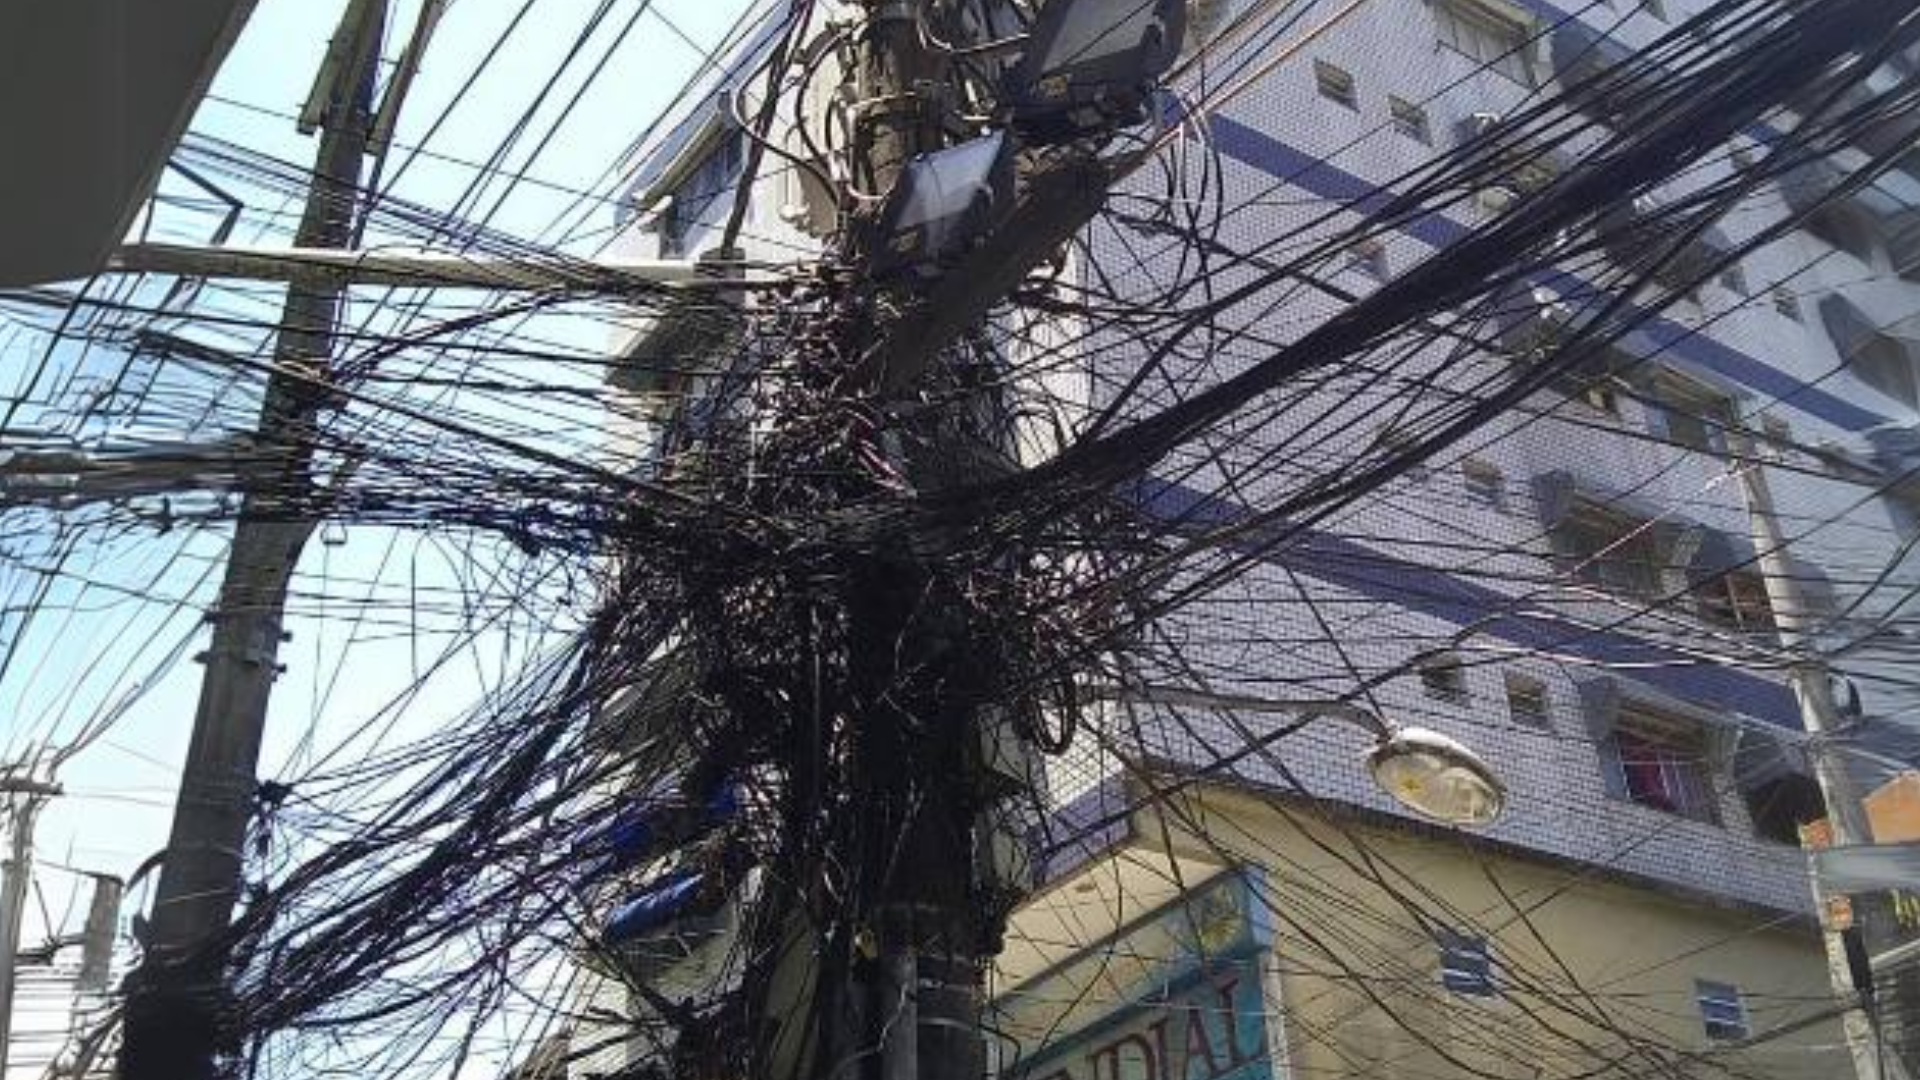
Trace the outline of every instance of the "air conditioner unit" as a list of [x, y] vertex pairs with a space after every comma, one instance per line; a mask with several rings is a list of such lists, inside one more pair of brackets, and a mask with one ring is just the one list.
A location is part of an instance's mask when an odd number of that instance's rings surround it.
[[1462, 143], [1489, 136], [1498, 129], [1503, 119], [1499, 113], [1481, 111], [1472, 113], [1458, 124], [1457, 131]]
[[1505, 184], [1495, 183], [1475, 190], [1473, 200], [1476, 205], [1491, 213], [1500, 213], [1506, 211], [1512, 204], [1515, 198], [1515, 192]]

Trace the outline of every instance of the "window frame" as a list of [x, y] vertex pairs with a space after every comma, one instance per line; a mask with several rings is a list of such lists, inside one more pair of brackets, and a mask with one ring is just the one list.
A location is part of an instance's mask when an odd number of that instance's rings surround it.
[[1390, 93], [1388, 101], [1390, 123], [1399, 134], [1423, 145], [1431, 147], [1434, 143], [1430, 118], [1425, 108], [1414, 102]]
[[1466, 668], [1458, 654], [1449, 651], [1430, 654], [1416, 661], [1414, 666], [1424, 694], [1433, 699], [1453, 704], [1463, 704], [1471, 700], [1471, 691], [1466, 678]]
[[[1577, 581], [1629, 599], [1647, 600], [1659, 598], [1666, 592], [1664, 581], [1668, 561], [1651, 523], [1613, 509], [1588, 502], [1574, 506], [1551, 531], [1557, 554], [1566, 561], [1565, 572]], [[1574, 536], [1603, 537], [1609, 535], [1613, 539], [1584, 548], [1569, 542]], [[1644, 559], [1629, 557], [1637, 551]]]
[[[1509, 671], [1504, 673], [1503, 682], [1509, 719], [1515, 723], [1530, 728], [1545, 728], [1551, 726], [1551, 697], [1549, 688], [1545, 680], [1519, 672]], [[1524, 710], [1517, 703], [1527, 697], [1533, 697], [1537, 703]]]
[[1624, 705], [1606, 735], [1597, 742], [1610, 793], [1627, 802], [1703, 824], [1722, 826], [1721, 795], [1707, 751], [1707, 734], [1698, 723], [1643, 707]]
[[[1736, 984], [1700, 978], [1695, 978], [1695, 1000], [1706, 1037], [1712, 1042], [1735, 1042], [1751, 1037], [1751, 1025], [1743, 994]], [[1724, 1014], [1731, 1011], [1731, 1018]], [[1722, 1014], [1716, 1018], [1716, 1010]]]
[[1322, 58], [1316, 58], [1313, 62], [1316, 90], [1321, 98], [1334, 102], [1354, 111], [1359, 112], [1359, 103], [1356, 78], [1350, 71]]
[[1494, 998], [1502, 996], [1496, 976], [1491, 943], [1485, 936], [1463, 934], [1452, 930], [1441, 930], [1434, 937], [1440, 953], [1439, 962], [1440, 984], [1446, 991], [1458, 996], [1480, 998]]
[[1737, 413], [1733, 397], [1681, 376], [1662, 372], [1651, 381], [1651, 396], [1661, 412], [1666, 438], [1696, 452], [1718, 454], [1726, 453], [1726, 433], [1737, 425]]
[[1778, 630], [1764, 576], [1756, 567], [1744, 567], [1713, 574], [1688, 590], [1699, 618], [1715, 625], [1738, 633], [1771, 634]]
[[1506, 510], [1505, 474], [1494, 463], [1478, 457], [1465, 457], [1460, 462], [1463, 489], [1469, 497], [1481, 505], [1494, 510]]
[[728, 191], [736, 191], [744, 173], [746, 153], [746, 134], [743, 129], [730, 125], [718, 135], [668, 191], [668, 205], [656, 223], [661, 258], [676, 258], [686, 255], [699, 230], [710, 230], [718, 223], [704, 218]]
[[1540, 74], [1534, 62], [1535, 36], [1532, 22], [1515, 17], [1478, 0], [1430, 0], [1429, 7], [1435, 20], [1437, 45], [1469, 60], [1479, 69], [1532, 89], [1540, 85]]

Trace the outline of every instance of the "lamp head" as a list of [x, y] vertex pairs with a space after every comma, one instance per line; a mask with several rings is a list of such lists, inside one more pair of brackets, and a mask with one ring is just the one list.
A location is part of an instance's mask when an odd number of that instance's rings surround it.
[[1369, 753], [1366, 761], [1376, 784], [1404, 806], [1427, 818], [1459, 827], [1478, 828], [1493, 824], [1505, 807], [1506, 789], [1487, 764], [1458, 741], [1429, 729], [1413, 727], [1386, 733]]

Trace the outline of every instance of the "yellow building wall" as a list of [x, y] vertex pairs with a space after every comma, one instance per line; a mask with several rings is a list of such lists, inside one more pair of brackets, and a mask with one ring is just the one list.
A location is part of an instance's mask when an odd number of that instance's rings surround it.
[[[1184, 797], [1169, 812], [1138, 821], [1132, 849], [1082, 872], [1102, 882], [1098, 894], [1071, 880], [1038, 899], [1015, 919], [1007, 961], [1016, 968], [1041, 957], [1018, 943], [1026, 926], [1061, 954], [1064, 923], [1048, 905], [1070, 904], [1086, 945], [1103, 924], [1087, 910], [1095, 898], [1124, 894], [1125, 876], [1164, 890], [1169, 850], [1190, 880], [1199, 861], [1259, 866], [1275, 941], [1265, 1001], [1283, 1075], [1291, 1080], [1409, 1080], [1748, 1077], [1760, 1080], [1837, 1080], [1853, 1072], [1836, 1020], [1827, 1018], [1744, 1049], [1707, 1038], [1696, 1000], [1696, 978], [1738, 986], [1755, 1036], [1833, 1011], [1834, 1002], [1819, 938], [1809, 923], [1617, 883], [1592, 871], [1515, 859], [1468, 839], [1361, 825], [1217, 787]], [[1456, 994], [1442, 987], [1437, 932], [1444, 928], [1484, 937], [1490, 942], [1500, 993], [1492, 998]], [[1023, 974], [1003, 969], [1003, 986]], [[1205, 1080], [1161, 1075], [1150, 1080]], [[1119, 921], [1140, 912], [1136, 901]]]

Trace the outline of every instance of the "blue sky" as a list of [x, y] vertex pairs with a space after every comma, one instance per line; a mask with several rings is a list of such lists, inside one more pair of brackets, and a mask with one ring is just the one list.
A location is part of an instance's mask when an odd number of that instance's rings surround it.
[[[36, 742], [66, 740], [118, 702], [131, 701], [107, 733], [60, 770], [68, 794], [45, 811], [35, 842], [49, 914], [71, 927], [83, 912], [65, 867], [126, 873], [163, 845], [201, 671], [194, 662], [165, 663], [176, 652], [204, 648], [199, 615], [216, 580], [225, 537], [179, 530], [167, 536], [82, 537], [47, 601], [60, 616], [5, 624], [19, 659], [0, 675], [0, 706], [8, 709], [7, 751], [16, 756]], [[602, 27], [529, 125], [540, 135], [604, 53], [605, 62], [554, 137], [529, 161], [533, 136], [504, 160], [505, 172], [525, 171], [526, 183], [485, 187], [476, 207], [493, 209], [496, 229], [588, 254], [612, 225], [610, 206], [578, 202], [569, 190], [610, 191], [625, 150], [701, 64], [700, 46], [716, 45], [744, 5], [732, 0], [540, 0], [482, 75], [462, 93], [482, 56], [512, 20], [522, 0], [456, 0], [443, 20], [405, 110], [386, 176], [399, 198], [438, 209], [449, 209], [480, 173], [466, 162], [483, 162], [552, 76], [596, 9], [606, 6]], [[351, 526], [310, 545], [301, 566], [308, 613], [294, 619], [269, 727], [266, 776], [301, 772], [351, 732], [393, 720], [389, 740], [447, 724], [539, 643], [523, 634], [489, 631], [398, 713], [382, 713], [462, 628], [454, 617], [397, 627], [390, 619], [354, 620], [352, 597], [459, 588], [472, 566], [493, 562], [496, 552], [379, 528]], [[343, 6], [341, 0], [263, 0], [194, 122], [193, 130], [307, 168], [314, 144], [292, 125]], [[45, 341], [18, 331], [0, 335], [0, 366], [23, 370]], [[535, 331], [587, 349], [606, 334], [603, 327], [564, 318]], [[31, 594], [38, 577], [15, 564], [0, 569], [0, 584], [14, 603]], [[419, 0], [396, 0], [386, 55], [398, 55]], [[157, 234], [190, 234], [206, 225], [205, 215], [177, 214], [155, 222]], [[286, 242], [286, 236], [248, 226], [235, 242]], [[278, 304], [271, 290], [247, 301], [263, 313]], [[625, 42], [607, 52], [618, 30], [639, 12]], [[85, 367], [86, 359], [64, 350], [55, 363]], [[410, 151], [435, 124], [428, 155]], [[29, 943], [44, 929], [37, 910], [26, 931]], [[540, 589], [539, 583], [497, 583], [495, 589]], [[253, 211], [295, 208], [249, 201]]]

